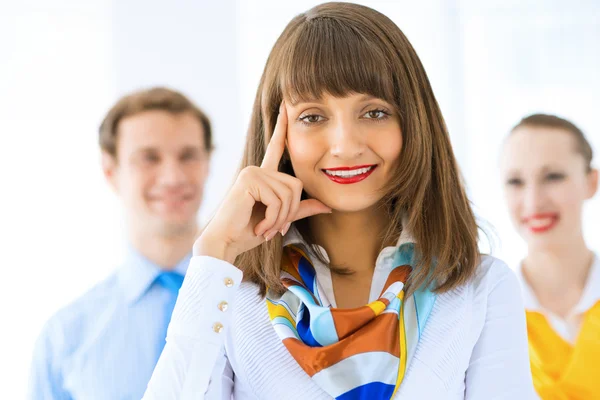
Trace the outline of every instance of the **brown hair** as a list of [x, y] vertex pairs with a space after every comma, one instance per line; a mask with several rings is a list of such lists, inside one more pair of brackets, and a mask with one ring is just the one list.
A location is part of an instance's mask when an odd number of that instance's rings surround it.
[[119, 124], [124, 118], [138, 114], [145, 111], [156, 110], [160, 110], [175, 114], [179, 114], [189, 112], [199, 121], [203, 129], [205, 150], [212, 151], [212, 133], [211, 124], [209, 119], [204, 112], [185, 96], [181, 93], [171, 89], [162, 87], [155, 87], [149, 89], [137, 91], [129, 94], [121, 98], [117, 102], [109, 111], [102, 122], [99, 128], [99, 142], [101, 149], [116, 159], [117, 153], [117, 140]]
[[583, 156], [586, 164], [586, 169], [588, 172], [592, 170], [593, 150], [589, 142], [582, 131], [576, 125], [569, 121], [556, 115], [544, 114], [533, 114], [523, 118], [511, 131], [511, 134], [519, 128], [526, 127], [541, 128], [558, 129], [563, 130], [572, 135], [576, 143], [576, 151]]
[[[383, 14], [364, 6], [346, 3], [325, 3], [295, 17], [277, 40], [270, 54], [258, 87], [241, 168], [260, 165], [274, 128], [280, 102], [284, 99], [293, 103], [306, 98], [320, 98], [324, 92], [338, 97], [353, 93], [369, 94], [393, 104], [400, 118], [403, 146], [399, 164], [382, 203], [389, 215], [389, 226], [381, 235], [384, 244], [398, 239], [403, 228], [407, 229], [415, 240], [419, 265], [410, 276], [407, 293], [423, 285], [433, 284], [435, 291], [444, 292], [463, 284], [471, 278], [479, 262], [478, 228], [463, 186], [444, 120], [421, 62], [408, 40], [396, 25]], [[244, 271], [247, 279], [259, 285], [262, 295], [267, 287], [280, 293], [283, 289], [279, 279], [282, 240], [279, 236], [239, 256], [235, 263]], [[294, 175], [288, 157], [283, 157], [279, 171]], [[297, 224], [304, 239], [311, 237], [306, 224]]]

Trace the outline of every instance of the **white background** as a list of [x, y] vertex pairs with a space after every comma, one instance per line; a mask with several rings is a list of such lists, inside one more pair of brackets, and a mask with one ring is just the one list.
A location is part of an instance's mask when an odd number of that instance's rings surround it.
[[[1, 398], [23, 398], [33, 343], [45, 319], [110, 273], [122, 258], [124, 237], [118, 201], [102, 180], [96, 130], [105, 112], [118, 97], [134, 89], [165, 84], [186, 93], [212, 116], [217, 147], [200, 219], [205, 222], [224, 195], [237, 168], [254, 95], [269, 50], [291, 17], [320, 2], [304, 0], [286, 1], [170, 1], [148, 0], [112, 1], [38, 0], [20, 1], [0, 0], [0, 173], [2, 192], [0, 199], [0, 253], [3, 273], [0, 282], [0, 354]], [[497, 237], [492, 253], [514, 266], [524, 252], [524, 245], [510, 226], [503, 202], [497, 167], [499, 147], [508, 130], [525, 114], [542, 111], [561, 115], [575, 121], [587, 134], [600, 154], [600, 124], [596, 112], [600, 103], [600, 2], [520, 1], [431, 0], [419, 2], [391, 1], [361, 1], [391, 17], [411, 40], [425, 66], [449, 126], [456, 153], [479, 217], [493, 227]], [[586, 208], [585, 231], [590, 246], [600, 250], [600, 195]]]

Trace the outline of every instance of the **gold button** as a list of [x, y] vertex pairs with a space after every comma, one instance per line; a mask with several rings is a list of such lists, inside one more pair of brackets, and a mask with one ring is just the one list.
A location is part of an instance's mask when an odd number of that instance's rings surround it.
[[220, 333], [222, 332], [224, 328], [223, 324], [222, 324], [218, 322], [213, 325], [213, 331], [216, 333]]
[[228, 277], [224, 279], [224, 284], [225, 282], [226, 287], [231, 287], [235, 284], [234, 283], [233, 279], [232, 279]]
[[225, 301], [223, 301], [218, 304], [218, 306], [219, 310], [223, 312], [227, 311], [228, 307], [228, 303]]

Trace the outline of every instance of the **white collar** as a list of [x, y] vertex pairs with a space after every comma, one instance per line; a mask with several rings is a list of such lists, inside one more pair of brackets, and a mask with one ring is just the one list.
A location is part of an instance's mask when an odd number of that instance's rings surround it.
[[[570, 313], [572, 315], [583, 314], [597, 303], [600, 299], [600, 258], [595, 254], [581, 298]], [[517, 270], [517, 274], [521, 285], [524, 303], [527, 310], [536, 311], [546, 314], [550, 313], [542, 307], [536, 297], [532, 289], [529, 285], [524, 277], [522, 263], [520, 263]]]

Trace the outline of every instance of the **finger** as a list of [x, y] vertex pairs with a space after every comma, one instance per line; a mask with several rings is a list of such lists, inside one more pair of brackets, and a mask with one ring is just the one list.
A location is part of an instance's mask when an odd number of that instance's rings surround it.
[[259, 222], [254, 228], [254, 232], [257, 236], [261, 236], [271, 227], [272, 227], [277, 219], [281, 205], [281, 201], [279, 198], [270, 186], [260, 178], [256, 179], [254, 187], [249, 190], [249, 192], [256, 202], [260, 202], [266, 206], [265, 215], [264, 219]]
[[281, 159], [284, 152], [287, 133], [287, 127], [288, 121], [287, 116], [287, 112], [284, 101], [282, 101], [277, 119], [277, 122], [266, 151], [261, 167], [270, 170], [277, 171]]
[[293, 217], [293, 221], [295, 221], [308, 217], [315, 215], [322, 214], [328, 214], [332, 212], [332, 209], [327, 206], [318, 200], [314, 199], [308, 199], [300, 201], [299, 209], [295, 216]]
[[271, 188], [279, 198], [281, 202], [281, 206], [279, 210], [279, 213], [275, 222], [272, 226], [265, 228], [267, 229], [264, 235], [266, 240], [270, 240], [278, 232], [282, 231], [289, 218], [289, 212], [291, 208], [291, 205], [294, 194], [293, 190], [283, 181], [271, 176], [266, 175], [262, 177], [271, 187]]
[[282, 181], [292, 192], [292, 198], [286, 222], [293, 222], [293, 216], [298, 212], [302, 194], [303, 189], [303, 185], [301, 181], [295, 177], [288, 174], [277, 172], [265, 171], [267, 175], [271, 176], [275, 179]]

